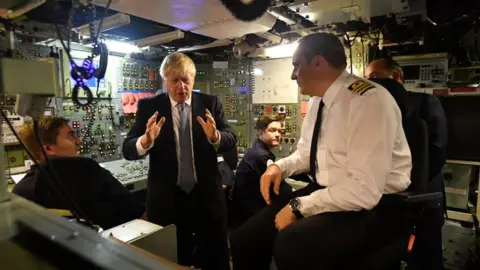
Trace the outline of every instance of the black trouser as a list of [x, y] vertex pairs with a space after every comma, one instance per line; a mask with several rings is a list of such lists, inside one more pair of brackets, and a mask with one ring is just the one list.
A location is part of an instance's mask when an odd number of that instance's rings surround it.
[[177, 228], [177, 246], [178, 264], [186, 266], [193, 266], [207, 270], [217, 270], [230, 269], [227, 236], [226, 212], [220, 220], [211, 217], [206, 210], [200, 206], [204, 204], [198, 201], [198, 194], [195, 189], [188, 195], [179, 189], [176, 191], [175, 212], [175, 224]]
[[372, 253], [384, 244], [399, 235], [404, 234], [408, 218], [405, 210], [385, 208], [379, 206], [371, 211], [347, 212], [335, 212], [319, 214], [299, 220], [278, 232], [274, 224], [275, 216], [288, 202], [291, 198], [305, 196], [318, 189], [315, 185], [312, 184], [287, 196], [275, 197], [272, 204], [247, 221], [244, 225], [232, 233], [231, 242], [234, 270], [253, 269], [269, 269], [273, 255], [278, 270], [296, 269], [313, 269], [317, 270], [328, 269], [355, 269], [355, 264], [362, 261], [363, 257]]
[[442, 241], [442, 227], [444, 223], [443, 210], [440, 206], [437, 208], [426, 209], [416, 227], [416, 236], [413, 249], [408, 261], [408, 266], [409, 270], [421, 270], [425, 269], [432, 270], [444, 270]]

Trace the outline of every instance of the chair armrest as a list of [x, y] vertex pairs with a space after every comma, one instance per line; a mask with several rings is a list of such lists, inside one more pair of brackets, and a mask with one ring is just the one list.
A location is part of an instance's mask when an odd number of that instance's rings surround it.
[[398, 193], [385, 195], [381, 200], [385, 200], [387, 204], [412, 204], [430, 202], [439, 201], [443, 198], [443, 194], [441, 192], [421, 193], [415, 192], [411, 192], [405, 191], [407, 192], [402, 192]]

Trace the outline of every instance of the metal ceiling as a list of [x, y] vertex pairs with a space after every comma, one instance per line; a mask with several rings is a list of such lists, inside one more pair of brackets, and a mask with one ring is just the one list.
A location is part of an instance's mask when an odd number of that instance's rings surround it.
[[250, 33], [265, 32], [271, 29], [276, 22], [276, 18], [267, 12], [257, 20], [250, 22], [241, 21], [237, 19], [223, 6], [219, 0], [138, 0], [134, 1], [128, 0], [120, 0], [110, 6], [112, 9], [163, 24], [172, 26], [176, 28], [217, 39], [235, 38], [243, 36]]
[[[134, 16], [130, 16], [130, 24], [108, 31], [102, 32], [105, 36], [116, 37], [129, 40], [134, 40], [143, 38], [172, 31], [175, 29], [174, 27], [156, 22], [151, 21], [147, 19]], [[26, 17], [30, 20], [46, 23], [55, 23], [63, 25], [67, 23], [71, 6], [69, 1], [59, 1], [55, 3], [47, 3], [33, 10], [26, 14]], [[207, 44], [215, 40], [214, 39], [204, 36], [189, 32], [186, 32], [184, 39], [177, 40], [164, 44], [165, 46], [178, 48], [180, 47]], [[75, 27], [81, 26], [91, 21], [91, 13], [87, 11], [77, 11], [71, 25]], [[105, 11], [103, 7], [96, 6], [97, 19], [100, 19]], [[116, 14], [118, 11], [109, 9], [107, 12], [106, 17]]]

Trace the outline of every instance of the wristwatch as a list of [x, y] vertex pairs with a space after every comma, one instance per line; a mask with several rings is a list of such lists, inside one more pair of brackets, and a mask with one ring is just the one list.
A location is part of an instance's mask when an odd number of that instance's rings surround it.
[[304, 217], [301, 213], [299, 209], [300, 209], [301, 203], [299, 199], [298, 198], [294, 198], [289, 201], [289, 206], [292, 212], [296, 217], [298, 219], [302, 219]]

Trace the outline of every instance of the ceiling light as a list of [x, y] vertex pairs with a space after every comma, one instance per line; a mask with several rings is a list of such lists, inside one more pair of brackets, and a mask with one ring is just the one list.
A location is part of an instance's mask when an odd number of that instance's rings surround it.
[[[102, 27], [101, 32], [110, 30], [114, 29], [130, 24], [130, 16], [122, 13], [119, 13], [105, 18], [102, 24]], [[84, 36], [90, 36], [90, 29], [89, 24], [86, 24], [79, 27], [72, 29], [75, 31]], [[94, 27], [95, 31], [98, 31], [100, 20], [96, 20], [94, 23]]]
[[360, 10], [360, 6], [358, 5], [353, 5], [349, 6], [341, 8], [341, 10], [347, 13], [352, 13], [356, 11]]
[[125, 42], [118, 41], [112, 40], [106, 40], [105, 43], [107, 46], [108, 50], [113, 52], [129, 54], [132, 53], [138, 53], [142, 50], [141, 49], [133, 44]]
[[176, 40], [184, 38], [184, 32], [180, 30], [170, 32], [166, 33], [148, 37], [146, 38], [134, 41], [134, 44], [139, 47], [144, 47], [158, 45], [167, 43]]
[[292, 57], [294, 53], [298, 46], [297, 42], [294, 43], [284, 44], [266, 48], [265, 47], [262, 56], [269, 58], [281, 58]]

